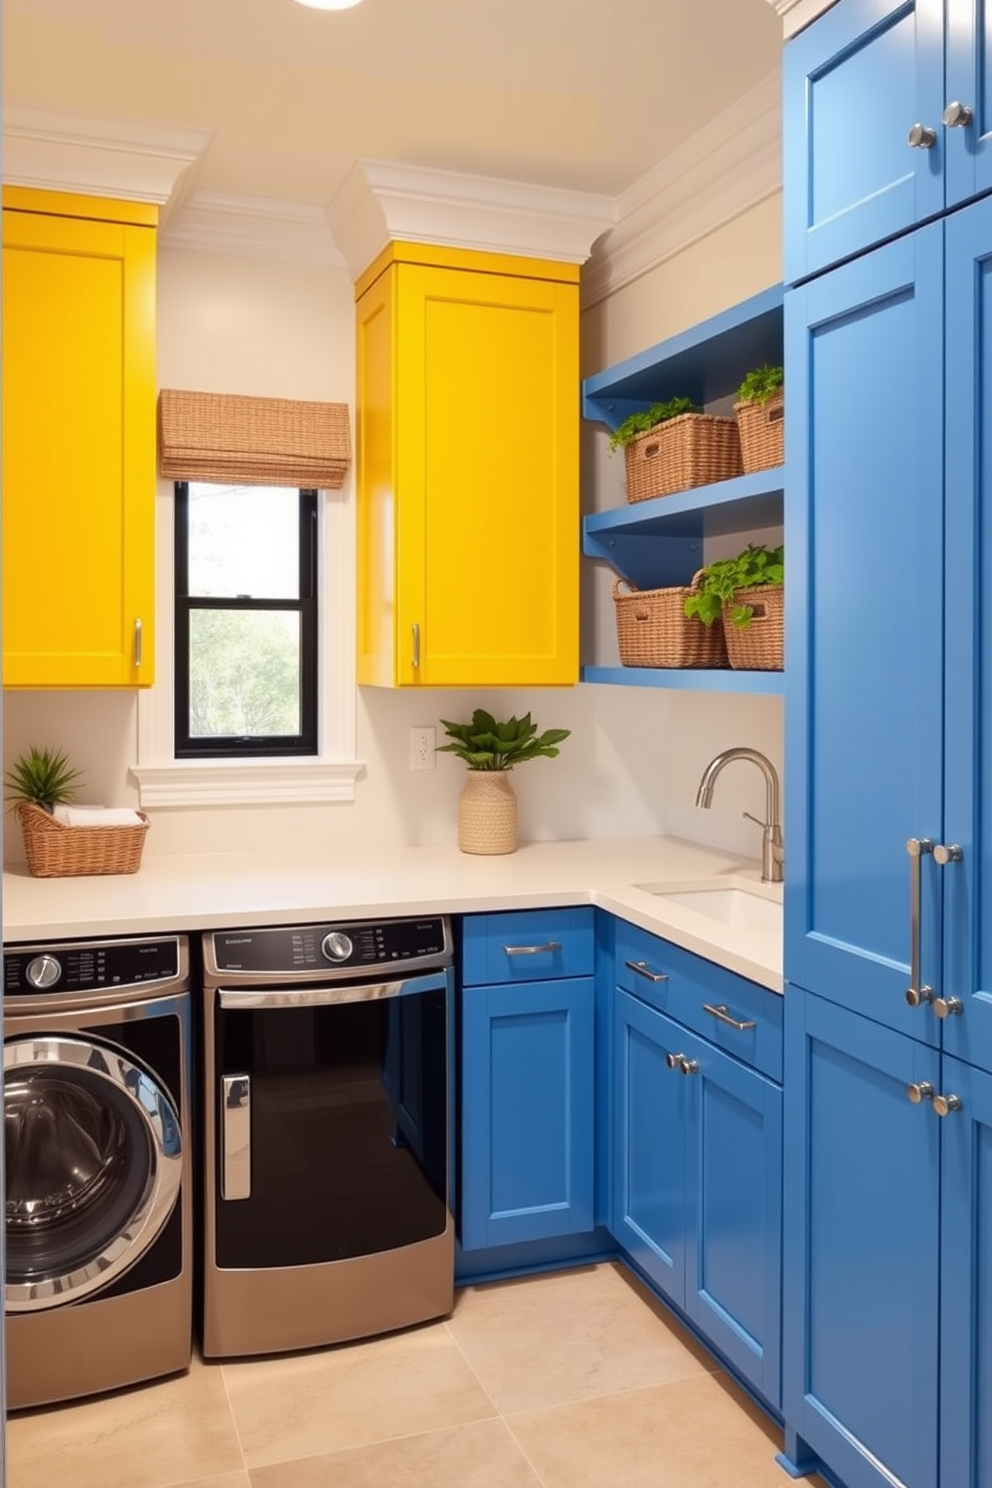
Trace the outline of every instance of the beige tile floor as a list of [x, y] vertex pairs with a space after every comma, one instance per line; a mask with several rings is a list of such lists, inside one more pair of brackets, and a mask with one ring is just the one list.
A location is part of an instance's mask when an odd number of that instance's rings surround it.
[[789, 1480], [773, 1460], [782, 1436], [713, 1360], [623, 1268], [609, 1263], [461, 1289], [449, 1319], [373, 1340], [279, 1358], [208, 1364], [197, 1358], [188, 1374], [80, 1403], [12, 1415], [8, 1424], [8, 1488], [543, 1488], [785, 1488]]

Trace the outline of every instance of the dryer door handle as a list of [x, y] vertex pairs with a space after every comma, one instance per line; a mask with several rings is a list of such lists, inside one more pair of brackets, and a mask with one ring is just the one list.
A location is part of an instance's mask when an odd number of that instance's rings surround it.
[[221, 1085], [221, 1197], [226, 1201], [248, 1199], [251, 1194], [251, 1094], [250, 1077], [246, 1075], [222, 1076]]

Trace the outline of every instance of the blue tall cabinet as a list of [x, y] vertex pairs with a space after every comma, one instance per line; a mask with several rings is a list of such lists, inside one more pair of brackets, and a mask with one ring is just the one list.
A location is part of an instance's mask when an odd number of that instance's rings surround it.
[[820, 1463], [848, 1488], [989, 1488], [992, 1483], [992, 1106], [992, 971], [990, 750], [992, 507], [987, 431], [992, 430], [992, 206], [985, 102], [992, 73], [984, 0], [842, 0], [785, 48], [786, 236], [787, 516], [792, 557], [788, 626], [787, 759], [786, 1016], [783, 1397], [787, 1464], [798, 1472]]

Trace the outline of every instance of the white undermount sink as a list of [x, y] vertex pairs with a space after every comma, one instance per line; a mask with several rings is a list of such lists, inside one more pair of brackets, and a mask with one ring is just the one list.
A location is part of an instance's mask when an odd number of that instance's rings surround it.
[[782, 934], [782, 906], [779, 901], [737, 886], [696, 888], [675, 890], [664, 885], [641, 884], [637, 886], [669, 905], [693, 911], [730, 928], [758, 934]]

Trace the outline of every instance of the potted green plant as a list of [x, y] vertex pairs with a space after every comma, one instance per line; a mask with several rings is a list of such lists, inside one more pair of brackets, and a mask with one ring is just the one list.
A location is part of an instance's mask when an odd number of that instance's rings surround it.
[[71, 766], [67, 755], [58, 751], [32, 745], [17, 757], [4, 779], [6, 795], [13, 809], [26, 805], [38, 807], [51, 814], [54, 805], [70, 803], [75, 798], [82, 773]]
[[484, 709], [476, 708], [469, 722], [441, 721], [446, 735], [451, 742], [437, 747], [439, 752], [453, 753], [465, 763], [469, 772], [459, 801], [459, 846], [463, 852], [478, 854], [500, 854], [514, 851], [517, 844], [517, 803], [507, 773], [521, 763], [540, 757], [553, 758], [560, 753], [558, 746], [572, 731], [565, 729], [550, 729], [540, 733], [530, 714], [500, 722]]
[[735, 419], [705, 413], [688, 397], [678, 396], [628, 415], [610, 436], [609, 447], [611, 451], [622, 448], [625, 455], [627, 502], [636, 502], [741, 474], [740, 442]]
[[746, 374], [737, 390], [734, 408], [739, 430], [744, 473], [780, 466], [784, 460], [784, 370], [782, 366], [765, 363], [752, 369]]
[[731, 666], [739, 669], [780, 670], [783, 664], [783, 615], [784, 545], [770, 548], [760, 544], [750, 544], [734, 557], [715, 560], [704, 567], [696, 577], [694, 592], [684, 600], [684, 612], [688, 617], [697, 616], [707, 627], [722, 619]]

